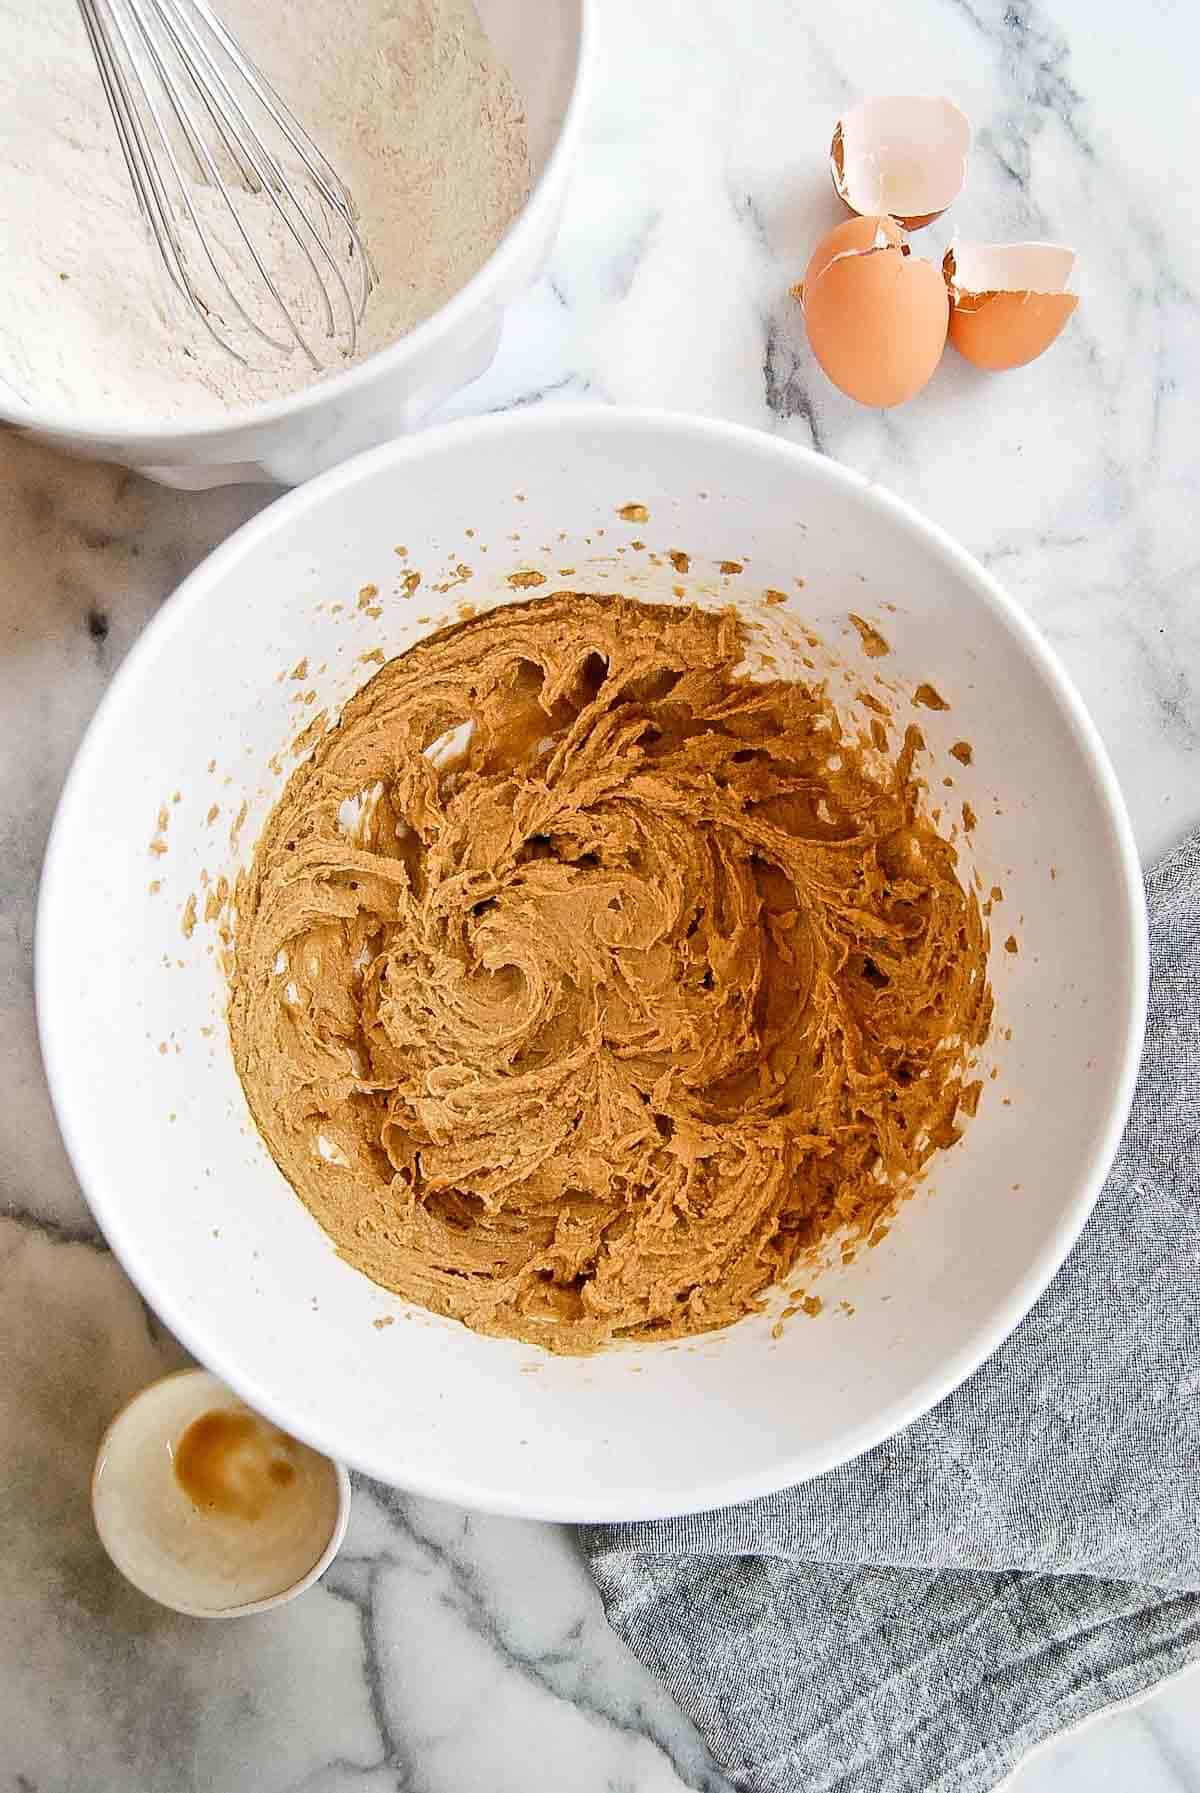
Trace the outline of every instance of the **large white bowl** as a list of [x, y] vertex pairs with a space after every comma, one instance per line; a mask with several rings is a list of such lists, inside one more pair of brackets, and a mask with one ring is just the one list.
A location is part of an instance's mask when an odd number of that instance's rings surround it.
[[242, 481], [297, 484], [369, 447], [414, 429], [439, 402], [485, 372], [496, 353], [506, 308], [542, 271], [556, 236], [582, 130], [592, 39], [589, 0], [505, 0], [475, 0], [477, 13], [525, 105], [534, 184], [528, 202], [485, 264], [456, 295], [405, 336], [345, 372], [276, 400], [200, 423], [165, 422], [152, 416], [94, 416], [45, 404], [13, 391], [0, 376], [0, 419], [78, 455], [125, 464], [166, 485], [193, 491]]
[[[280, 500], [217, 551], [169, 601], [124, 663], [81, 749], [58, 812], [46, 861], [37, 933], [38, 1002], [44, 1054], [63, 1132], [96, 1217], [134, 1281], [180, 1339], [253, 1406], [333, 1457], [411, 1489], [505, 1512], [562, 1518], [666, 1515], [777, 1489], [860, 1453], [930, 1407], [973, 1369], [1023, 1316], [1077, 1237], [1115, 1150], [1135, 1079], [1147, 977], [1141, 885], [1131, 834], [1111, 769], [1087, 715], [1042, 639], [978, 563], [902, 504], [831, 461], [733, 426], [656, 414], [553, 409], [465, 424], [373, 451]], [[711, 602], [776, 589], [862, 672], [935, 683], [954, 708], [919, 715], [938, 754], [963, 735], [975, 750], [953, 793], [978, 811], [973, 865], [1005, 894], [993, 920], [997, 1024], [980, 1114], [877, 1247], [817, 1285], [825, 1310], [771, 1338], [772, 1312], [691, 1344], [617, 1349], [588, 1360], [560, 1360], [408, 1309], [343, 1263], [276, 1169], [250, 1121], [228, 1051], [212, 929], [180, 930], [186, 896], [230, 867], [229, 820], [245, 799], [244, 851], [285, 778], [266, 763], [319, 709], [340, 703], [370, 672], [360, 653], [397, 653], [471, 601], [526, 599], [505, 575], [545, 568], [551, 581], [669, 600], [676, 584]], [[863, 659], [846, 611], [878, 617], [895, 650], [886, 663]], [[656, 551], [679, 547], [693, 557], [685, 580]], [[423, 571], [421, 592], [404, 598], [397, 582], [406, 567]], [[615, 514], [629, 502], [647, 505], [649, 520], [631, 525]], [[165, 807], [167, 853], [147, 849]], [[439, 593], [462, 562], [475, 576]], [[726, 557], [745, 563], [740, 577], [718, 573]], [[1011, 927], [1021, 951], [1000, 949]]]

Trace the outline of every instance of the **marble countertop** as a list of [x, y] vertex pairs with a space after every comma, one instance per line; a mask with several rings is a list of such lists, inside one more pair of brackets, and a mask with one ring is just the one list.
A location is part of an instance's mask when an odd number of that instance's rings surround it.
[[[1200, 612], [1195, 522], [1200, 494], [1200, 190], [1195, 83], [1200, 24], [1188, 0], [1145, 0], [1134, 12], [1112, 0], [928, 0], [887, 13], [863, 0], [817, 10], [776, 0], [600, 0], [601, 67], [581, 164], [550, 271], [514, 310], [493, 370], [445, 410], [449, 416], [581, 396], [720, 414], [817, 446], [902, 493], [974, 549], [1036, 618], [1076, 679], [1114, 758], [1147, 862], [1200, 819]], [[86, 1486], [99, 1431], [125, 1395], [182, 1358], [99, 1240], [59, 1142], [39, 1064], [33, 1020], [31, 950], [35, 885], [54, 802], [79, 737], [120, 658], [179, 577], [269, 495], [244, 489], [181, 497], [109, 468], [69, 462], [12, 436], [0, 438], [0, 1086], [0, 1448], [4, 1553], [0, 1584], [0, 1788], [19, 1793], [244, 1793], [527, 1793], [668, 1793], [725, 1786], [673, 1704], [612, 1638], [567, 1532], [482, 1517], [360, 1482], [346, 1547], [322, 1585], [282, 1612], [222, 1627], [154, 1609], [110, 1570], [91, 1529]], [[788, 291], [818, 233], [835, 219], [821, 154], [839, 108], [861, 92], [949, 92], [977, 125], [977, 153], [954, 222], [965, 235], [1069, 240], [1081, 251], [1080, 313], [1044, 363], [995, 379], [948, 358], [928, 391], [897, 414], [859, 412], [830, 389], [811, 362]], [[1194, 1675], [1043, 1750], [1018, 1773], [1019, 1793], [1060, 1786], [1200, 1790], [1200, 1683]]]

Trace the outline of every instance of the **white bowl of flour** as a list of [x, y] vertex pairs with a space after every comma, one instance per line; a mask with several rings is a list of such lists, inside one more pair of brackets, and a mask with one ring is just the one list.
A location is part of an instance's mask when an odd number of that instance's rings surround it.
[[141, 221], [74, 0], [0, 0], [0, 417], [79, 454], [122, 462], [168, 484], [194, 489], [245, 480], [298, 482], [417, 424], [436, 403], [483, 372], [495, 354], [506, 305], [541, 272], [556, 233], [581, 124], [589, 0], [389, 0], [290, 0], [222, 0], [220, 14], [299, 115], [355, 196], [379, 282], [366, 307], [356, 358], [315, 376], [299, 354], [243, 365], [215, 344], [171, 287]]

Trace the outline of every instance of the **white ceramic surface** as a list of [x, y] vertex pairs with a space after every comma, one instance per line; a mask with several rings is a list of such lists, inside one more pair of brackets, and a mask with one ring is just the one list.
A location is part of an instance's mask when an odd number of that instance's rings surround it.
[[413, 429], [438, 402], [484, 373], [496, 353], [506, 306], [540, 274], [553, 245], [581, 132], [590, 47], [589, 0], [539, 0], [534, 14], [523, 0], [474, 0], [479, 16], [525, 103], [535, 184], [528, 203], [486, 263], [454, 298], [400, 340], [349, 370], [271, 403], [248, 408], [202, 426], [166, 425], [151, 416], [92, 416], [32, 402], [0, 382], [0, 418], [80, 455], [128, 465], [164, 484], [193, 491], [246, 480], [296, 484], [354, 454]]
[[[91, 1481], [92, 1512], [98, 1535], [113, 1563], [135, 1587], [159, 1603], [191, 1618], [252, 1617], [290, 1602], [319, 1579], [336, 1556], [347, 1530], [352, 1498], [349, 1478], [343, 1466], [310, 1458], [326, 1479], [325, 1488], [308, 1491], [332, 1501], [331, 1511], [319, 1503], [298, 1536], [293, 1524], [282, 1543], [276, 1527], [273, 1555], [264, 1548], [261, 1534], [245, 1520], [217, 1522], [218, 1545], [206, 1532], [186, 1494], [179, 1490], [166, 1464], [186, 1427], [211, 1409], [245, 1411], [230, 1390], [205, 1369], [183, 1369], [162, 1378], [139, 1391], [112, 1419], [101, 1441]], [[248, 1570], [254, 1581], [254, 1594], [248, 1593]]]
[[[1047, 647], [980, 566], [901, 504], [832, 462], [732, 426], [649, 414], [558, 410], [483, 421], [378, 450], [275, 505], [220, 549], [186, 583], [134, 648], [103, 703], [70, 777], [48, 848], [36, 939], [42, 1043], [63, 1134], [98, 1220], [133, 1279], [177, 1335], [253, 1406], [328, 1454], [401, 1486], [501, 1511], [562, 1518], [629, 1517], [701, 1508], [790, 1484], [863, 1450], [942, 1397], [1013, 1327], [1059, 1264], [1087, 1214], [1123, 1125], [1140, 1039], [1146, 973], [1139, 871], [1125, 812], [1096, 735]], [[788, 610], [815, 623], [865, 679], [879, 668], [861, 656], [847, 610], [877, 618], [894, 645], [888, 677], [937, 685], [953, 709], [916, 713], [936, 750], [965, 734], [975, 751], [954, 792], [978, 811], [973, 854], [985, 887], [1004, 888], [993, 932], [1018, 936], [1019, 954], [993, 950], [997, 1074], [961, 1147], [944, 1157], [880, 1246], [816, 1284], [826, 1310], [771, 1339], [771, 1314], [680, 1348], [652, 1346], [563, 1361], [411, 1311], [342, 1263], [272, 1164], [248, 1117], [221, 1027], [222, 985], [209, 928], [183, 938], [185, 899], [232, 865], [228, 822], [246, 799], [245, 850], [285, 777], [266, 766], [316, 713], [345, 699], [368, 675], [361, 653], [400, 651], [460, 606], [513, 599], [508, 572], [575, 567], [570, 583], [667, 600], [681, 577], [634, 542], [691, 553], [690, 590], [702, 599], [758, 604], [764, 587], [792, 592]], [[631, 500], [647, 505], [650, 520], [631, 526], [615, 513]], [[148, 851], [160, 807], [167, 811], [166, 854]], [[399, 581], [409, 567], [422, 571], [420, 592], [404, 597]], [[745, 563], [736, 580], [716, 572], [726, 557]], [[86, 976], [69, 946], [87, 938]]]

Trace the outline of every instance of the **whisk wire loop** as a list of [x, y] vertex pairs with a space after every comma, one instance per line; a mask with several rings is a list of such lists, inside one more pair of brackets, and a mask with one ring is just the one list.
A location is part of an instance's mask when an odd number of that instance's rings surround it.
[[[135, 197], [169, 277], [213, 339], [240, 363], [247, 361], [230, 328], [231, 311], [260, 343], [283, 355], [298, 347], [315, 372], [324, 366], [297, 317], [297, 290], [282, 291], [278, 270], [269, 269], [235, 192], [264, 197], [295, 255], [295, 269], [314, 299], [326, 343], [334, 353], [352, 359], [357, 347], [359, 324], [376, 277], [349, 190], [271, 85], [204, 0], [77, 0]], [[212, 189], [231, 228], [230, 248], [199, 214], [194, 187]], [[235, 280], [249, 299], [255, 289], [268, 314], [281, 320], [291, 342], [272, 333], [240, 297]], [[353, 295], [335, 249], [356, 266], [356, 291]], [[195, 168], [191, 181], [179, 158], [182, 148]], [[214, 290], [203, 290], [205, 269]]]

